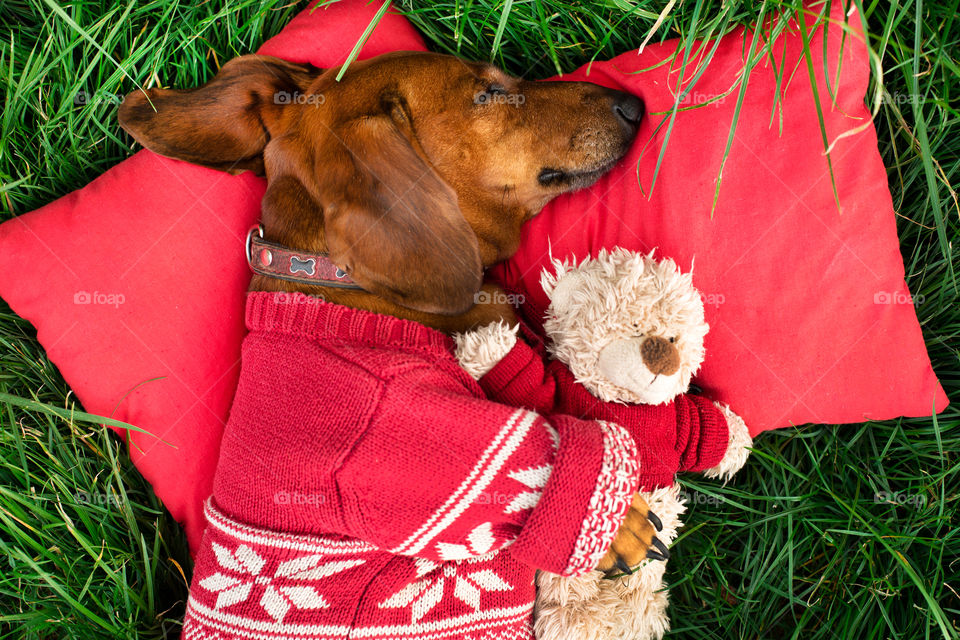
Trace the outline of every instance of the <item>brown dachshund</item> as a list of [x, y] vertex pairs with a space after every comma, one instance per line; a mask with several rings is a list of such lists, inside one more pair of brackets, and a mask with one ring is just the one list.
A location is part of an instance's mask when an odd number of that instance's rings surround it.
[[[512, 255], [518, 245], [521, 225], [558, 194], [589, 185], [622, 157], [635, 136], [644, 108], [637, 97], [584, 82], [531, 82], [512, 77], [493, 66], [431, 53], [399, 52], [352, 64], [340, 82], [335, 80], [338, 69], [325, 70], [252, 54], [229, 61], [206, 86], [187, 91], [154, 89], [129, 94], [119, 109], [120, 124], [143, 146], [157, 153], [234, 173], [249, 169], [268, 178], [261, 214], [266, 240], [305, 252], [326, 254], [363, 289], [351, 290], [302, 284], [256, 275], [251, 290], [302, 291], [342, 305], [413, 320], [449, 333], [514, 316], [509, 304], [474, 304], [475, 296], [483, 287], [483, 269]], [[600, 568], [631, 566], [643, 559], [656, 536], [644, 503], [638, 498]]]

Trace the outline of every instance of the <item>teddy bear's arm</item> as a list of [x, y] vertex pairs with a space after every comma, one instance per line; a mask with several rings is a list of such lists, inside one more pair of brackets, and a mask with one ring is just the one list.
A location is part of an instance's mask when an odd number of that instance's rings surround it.
[[542, 414], [550, 414], [554, 409], [556, 393], [556, 383], [552, 376], [548, 375], [542, 357], [524, 341], [517, 338], [517, 327], [510, 327], [501, 322], [487, 325], [476, 330], [454, 336], [456, 344], [456, 355], [462, 367], [477, 380], [489, 399], [506, 405], [526, 408]]
[[704, 474], [711, 478], [719, 478], [726, 481], [744, 466], [749, 455], [749, 449], [753, 443], [747, 426], [742, 418], [736, 414], [726, 405], [717, 403], [716, 405], [726, 419], [729, 433], [728, 444], [722, 459], [718, 464], [705, 470]]
[[703, 471], [720, 463], [728, 447], [729, 441], [729, 431], [726, 417], [717, 405], [703, 397], [687, 394], [678, 396], [675, 400], [677, 436], [676, 446], [679, 457], [679, 471]]

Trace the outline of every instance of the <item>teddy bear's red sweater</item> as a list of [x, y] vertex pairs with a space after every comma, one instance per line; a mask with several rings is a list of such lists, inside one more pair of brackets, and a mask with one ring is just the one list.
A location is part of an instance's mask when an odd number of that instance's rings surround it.
[[479, 638], [531, 639], [535, 568], [574, 576], [594, 568], [609, 546], [637, 488], [637, 451], [629, 434], [621, 426], [560, 416], [547, 420], [533, 412], [488, 401], [479, 386], [458, 366], [449, 337], [416, 323], [318, 301], [299, 294], [250, 293], [246, 319], [250, 332], [244, 343], [240, 381], [223, 442], [201, 550], [197, 556], [183, 636], [186, 640], [279, 638], [318, 639], [345, 638], [431, 640]]
[[640, 487], [645, 491], [672, 485], [677, 471], [701, 471], [718, 465], [727, 450], [729, 434], [726, 419], [718, 408], [707, 399], [691, 394], [681, 394], [668, 403], [660, 405], [623, 404], [603, 401], [592, 395], [573, 375], [563, 363], [552, 359], [546, 366], [538, 352], [519, 338], [513, 349], [479, 381], [489, 398], [514, 406], [527, 408], [545, 415], [567, 414], [581, 418], [609, 421], [626, 427], [635, 440], [640, 456]]

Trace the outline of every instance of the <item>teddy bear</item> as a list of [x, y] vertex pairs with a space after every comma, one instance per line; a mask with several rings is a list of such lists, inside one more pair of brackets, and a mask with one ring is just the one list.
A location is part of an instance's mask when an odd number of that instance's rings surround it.
[[[535, 410], [545, 415], [564, 414], [615, 422], [629, 429], [640, 451], [639, 491], [659, 520], [659, 538], [669, 544], [677, 535], [685, 508], [675, 476], [678, 471], [702, 471], [707, 477], [727, 480], [745, 464], [752, 442], [747, 425], [729, 407], [686, 393], [704, 358], [704, 338], [708, 330], [701, 296], [694, 287], [691, 273], [682, 273], [675, 262], [618, 248], [580, 262], [552, 260], [553, 272], [545, 269], [540, 282], [549, 299], [544, 324], [549, 362], [545, 364], [543, 354], [518, 337], [518, 327], [497, 322], [454, 337], [460, 365], [475, 378], [491, 400]], [[580, 577], [566, 578], [540, 571], [537, 576], [535, 631], [540, 640], [644, 640], [662, 637], [669, 627], [664, 576], [668, 551], [661, 546], [635, 569], [621, 567], [621, 576], [611, 578], [598, 571]]]

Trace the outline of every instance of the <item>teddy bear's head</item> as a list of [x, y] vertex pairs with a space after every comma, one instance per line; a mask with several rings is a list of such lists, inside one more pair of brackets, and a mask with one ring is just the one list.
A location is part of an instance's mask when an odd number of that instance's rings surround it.
[[549, 340], [551, 354], [569, 367], [576, 379], [600, 400], [638, 404], [662, 404], [687, 391], [692, 376], [699, 368], [704, 357], [704, 338], [709, 328], [704, 318], [704, 307], [699, 293], [693, 286], [691, 273], [682, 274], [673, 259], [653, 260], [652, 253], [644, 255], [618, 248], [608, 252], [603, 249], [595, 259], [588, 258], [580, 263], [553, 260], [554, 272], [544, 271], [540, 281], [550, 300], [544, 327]]

